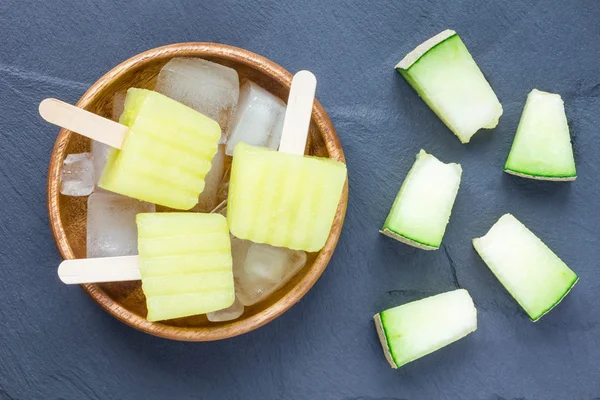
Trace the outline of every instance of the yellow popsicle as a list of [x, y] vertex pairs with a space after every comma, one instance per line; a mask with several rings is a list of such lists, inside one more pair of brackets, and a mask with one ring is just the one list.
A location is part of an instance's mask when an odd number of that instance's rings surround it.
[[192, 109], [161, 94], [149, 90], [132, 88], [128, 90], [124, 111], [120, 119], [120, 123], [130, 128], [121, 150], [112, 149], [98, 185], [107, 190], [131, 197], [172, 208], [186, 210], [190, 209], [196, 204], [205, 184], [204, 179], [211, 167], [211, 161], [217, 151], [218, 141], [221, 135], [220, 127], [216, 122]]
[[347, 175], [345, 164], [331, 159], [283, 153], [239, 143], [235, 148], [231, 174], [228, 204], [228, 220], [231, 232], [236, 237], [270, 245], [312, 252], [320, 250], [328, 238]]
[[137, 215], [139, 262], [139, 267], [142, 279], [142, 288], [146, 297], [148, 312], [147, 321], [156, 321], [206, 313], [226, 308], [232, 305], [235, 299], [230, 239], [226, 218], [219, 214], [179, 213], [145, 213]]

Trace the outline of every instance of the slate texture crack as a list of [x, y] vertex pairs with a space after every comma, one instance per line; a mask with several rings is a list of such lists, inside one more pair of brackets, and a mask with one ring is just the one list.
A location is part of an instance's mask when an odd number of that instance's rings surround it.
[[33, 71], [29, 71], [13, 66], [0, 64], [0, 74], [4, 74], [19, 78], [20, 79], [30, 81], [46, 83], [54, 85], [66, 87], [79, 90], [87, 90], [91, 84], [70, 80], [64, 79], [47, 75]]
[[456, 265], [446, 245], [442, 245], [446, 256], [448, 260], [452, 276], [452, 281], [456, 289], [457, 289], [461, 288], [457, 275], [456, 269]]
[[413, 296], [429, 296], [433, 294], [433, 292], [431, 291], [420, 290], [406, 289], [394, 289], [396, 290], [392, 290], [385, 292], [389, 295], [392, 296], [396, 295]]

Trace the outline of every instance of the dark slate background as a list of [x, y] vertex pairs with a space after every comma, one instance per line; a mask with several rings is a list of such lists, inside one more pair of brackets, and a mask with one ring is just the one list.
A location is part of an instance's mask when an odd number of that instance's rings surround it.
[[[600, 1], [433, 1], [280, 1], [106, 0], [1, 0], [0, 13], [0, 399], [356, 399], [600, 399], [600, 237], [599, 233], [600, 163]], [[348, 160], [350, 196], [347, 218], [339, 246], [323, 277], [299, 304], [271, 324], [241, 337], [214, 343], [177, 343], [139, 333], [107, 315], [77, 288], [61, 285], [55, 274], [60, 258], [49, 229], [46, 207], [46, 171], [57, 128], [41, 123], [36, 104], [49, 95], [75, 102], [92, 83], [116, 64], [145, 49], [182, 41], [213, 41], [239, 46], [264, 55], [292, 71], [308, 68], [320, 79], [317, 94], [336, 126]], [[505, 111], [496, 130], [478, 133], [470, 145], [461, 145], [392, 68], [415, 45], [446, 28], [457, 29], [502, 102]], [[470, 239], [483, 234], [504, 212], [512, 212], [554, 249], [580, 276], [581, 280], [562, 304], [536, 324], [530, 322], [473, 251]], [[457, 287], [466, 287], [477, 302], [480, 328], [466, 339], [395, 371], [387, 367], [370, 316], [383, 309]], [[419, 148], [463, 165], [463, 180], [441, 250], [423, 253], [377, 234], [397, 191]], [[508, 176], [501, 171], [527, 94], [533, 87], [562, 94], [574, 139], [579, 178], [573, 183], [536, 183]]]

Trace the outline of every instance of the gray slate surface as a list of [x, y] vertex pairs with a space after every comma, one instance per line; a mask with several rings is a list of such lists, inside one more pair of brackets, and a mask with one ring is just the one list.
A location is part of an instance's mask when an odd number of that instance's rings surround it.
[[[471, 399], [600, 399], [600, 236], [599, 232], [600, 112], [600, 1], [374, 1], [370, 2], [286, 1], [180, 1], [4, 0], [0, 3], [0, 206], [0, 399]], [[57, 129], [41, 122], [36, 106], [43, 97], [54, 96], [73, 102], [104, 72], [128, 57], [152, 47], [183, 41], [215, 41], [243, 47], [270, 58], [292, 71], [308, 68], [319, 77], [318, 96], [336, 125], [347, 157], [350, 177], [350, 199], [345, 227], [336, 253], [323, 277], [300, 303], [271, 324], [244, 336], [216, 343], [177, 343], [142, 334], [109, 317], [78, 289], [60, 284], [55, 271], [60, 259], [49, 230], [45, 196], [46, 170]], [[459, 32], [500, 98], [505, 111], [497, 130], [479, 133], [469, 145], [461, 145], [391, 67], [416, 44], [447, 27]], [[562, 304], [536, 324], [530, 322], [473, 251], [469, 240], [483, 234], [504, 212], [512, 212], [542, 238], [582, 277], [579, 283]], [[376, 311], [452, 288], [466, 287], [478, 303], [479, 329], [470, 337], [396, 371], [387, 367], [370, 318]], [[464, 166], [463, 181], [441, 251], [426, 253], [397, 243], [377, 233], [419, 148]], [[527, 93], [534, 87], [563, 94], [574, 140], [579, 177], [573, 184], [535, 183], [507, 176], [501, 172]]]

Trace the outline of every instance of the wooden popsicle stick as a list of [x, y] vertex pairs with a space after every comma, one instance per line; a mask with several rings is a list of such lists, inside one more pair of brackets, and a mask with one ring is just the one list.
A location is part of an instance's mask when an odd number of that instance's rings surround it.
[[[76, 259], [66, 260], [61, 263], [58, 268], [58, 275], [61, 281], [66, 284], [79, 284], [109, 282], [126, 281], [141, 280], [141, 277], [138, 265], [138, 256], [122, 256], [120, 257], [90, 258], [84, 259]], [[223, 200], [220, 204], [213, 209], [210, 213], [216, 213], [226, 206], [228, 200]]]
[[120, 149], [128, 132], [128, 127], [108, 119], [102, 117], [72, 105], [53, 98], [47, 98], [42, 101], [39, 106], [39, 112], [42, 118], [48, 122], [58, 126], [72, 131], [115, 148]]
[[293, 78], [290, 90], [279, 149], [278, 151], [293, 154], [304, 155], [315, 95], [316, 87], [316, 78], [310, 71], [302, 70], [295, 74]]
[[113, 257], [65, 260], [58, 266], [58, 275], [61, 281], [67, 284], [78, 284], [108, 282], [127, 281], [140, 280], [141, 277], [138, 265], [138, 256], [123, 256], [119, 257]]

